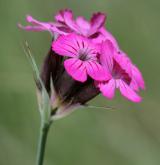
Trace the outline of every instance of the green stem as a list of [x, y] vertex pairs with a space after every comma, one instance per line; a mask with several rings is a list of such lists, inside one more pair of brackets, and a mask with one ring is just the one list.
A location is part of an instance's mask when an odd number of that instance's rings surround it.
[[46, 143], [47, 139], [48, 132], [51, 125], [51, 122], [47, 123], [42, 122], [40, 130], [39, 142], [38, 145], [37, 156], [37, 160], [36, 165], [43, 165], [45, 150]]

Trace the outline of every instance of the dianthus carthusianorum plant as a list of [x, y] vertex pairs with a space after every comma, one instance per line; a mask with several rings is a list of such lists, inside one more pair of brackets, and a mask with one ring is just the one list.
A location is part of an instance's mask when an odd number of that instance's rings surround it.
[[120, 48], [116, 40], [111, 33], [106, 30], [104, 25], [106, 18], [105, 14], [101, 13], [95, 13], [89, 21], [85, 20], [81, 15], [75, 19], [73, 18], [73, 14], [71, 10], [61, 10], [55, 17], [55, 22], [40, 22], [28, 15], [25, 19], [31, 24], [27, 26], [17, 25], [22, 29], [29, 31], [49, 31], [52, 37], [52, 40], [49, 52], [45, 58], [40, 73], [39, 72], [33, 57], [30, 52], [28, 45], [26, 49], [28, 56], [33, 68], [35, 80], [37, 87], [38, 100], [41, 117], [41, 126], [39, 143], [37, 155], [37, 165], [42, 165], [44, 156], [46, 139], [47, 139], [47, 134], [51, 124], [55, 120], [61, 118], [69, 114], [79, 107], [85, 106], [88, 101], [92, 99], [100, 93], [108, 99], [114, 99], [115, 89], [119, 89], [122, 95], [129, 100], [133, 102], [140, 102], [142, 98], [138, 95], [139, 89], [145, 89], [144, 81], [140, 71], [132, 62], [130, 58]]

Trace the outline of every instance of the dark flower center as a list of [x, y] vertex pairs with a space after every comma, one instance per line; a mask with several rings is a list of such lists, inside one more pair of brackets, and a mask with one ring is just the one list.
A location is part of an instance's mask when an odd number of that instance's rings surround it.
[[85, 61], [89, 59], [87, 55], [88, 54], [83, 53], [79, 55], [79, 59], [83, 61]]

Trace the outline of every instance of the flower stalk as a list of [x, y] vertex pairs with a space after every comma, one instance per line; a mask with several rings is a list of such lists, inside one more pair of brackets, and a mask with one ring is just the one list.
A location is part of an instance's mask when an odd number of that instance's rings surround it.
[[52, 122], [44, 123], [42, 120], [41, 123], [40, 132], [38, 145], [37, 152], [37, 160], [36, 165], [43, 165], [45, 152], [46, 144], [47, 140], [47, 136], [49, 131], [50, 125], [51, 127]]

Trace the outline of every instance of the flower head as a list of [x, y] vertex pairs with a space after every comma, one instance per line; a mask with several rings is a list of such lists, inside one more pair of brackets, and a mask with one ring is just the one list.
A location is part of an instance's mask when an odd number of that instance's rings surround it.
[[98, 82], [98, 85], [103, 95], [110, 99], [112, 99], [114, 97], [115, 89], [118, 88], [123, 96], [134, 102], [139, 102], [141, 101], [141, 97], [135, 92], [139, 90], [139, 88], [145, 89], [144, 82], [144, 81], [140, 72], [138, 69], [131, 61], [124, 52], [117, 52], [110, 41], [107, 41], [102, 44], [101, 55], [100, 60], [102, 64], [111, 75], [113, 77], [108, 81], [109, 80]]
[[[28, 31], [49, 31], [53, 36], [50, 50], [43, 63], [40, 79], [38, 84], [44, 85], [50, 100], [52, 109], [51, 116], [58, 118], [70, 113], [75, 108], [84, 104], [96, 96], [101, 92], [106, 98], [112, 99], [114, 96], [116, 88], [118, 88], [123, 96], [134, 102], [140, 102], [142, 98], [138, 95], [139, 89], [145, 89], [144, 81], [140, 71], [132, 62], [129, 58], [119, 47], [118, 43], [111, 33], [106, 30], [104, 26], [106, 18], [105, 14], [99, 12], [94, 14], [88, 22], [84, 17], [80, 16], [75, 19], [71, 10], [61, 10], [55, 17], [55, 22], [42, 22], [35, 19], [31, 16], [27, 16], [26, 19], [31, 25], [25, 26], [19, 25], [20, 28]], [[43, 93], [44, 88], [39, 88], [40, 93]]]
[[64, 35], [59, 37], [54, 43], [53, 41], [52, 47], [53, 51], [54, 51], [58, 54], [63, 56], [68, 57], [64, 62], [64, 66], [69, 75], [70, 75], [76, 80], [81, 82], [85, 82], [87, 79], [87, 75], [94, 79], [95, 80], [107, 80], [110, 78], [110, 74], [106, 71], [104, 69], [100, 64], [98, 60], [98, 57], [99, 53], [96, 46], [91, 41], [84, 37], [76, 34], [69, 34], [71, 35], [64, 36]]

